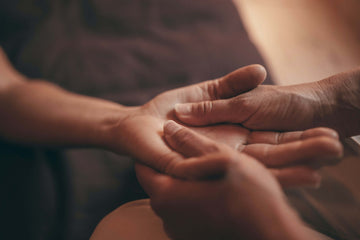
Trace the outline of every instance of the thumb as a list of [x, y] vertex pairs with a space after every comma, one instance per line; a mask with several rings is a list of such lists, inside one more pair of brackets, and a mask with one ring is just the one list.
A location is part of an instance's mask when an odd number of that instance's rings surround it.
[[164, 125], [164, 136], [168, 144], [176, 151], [187, 157], [185, 161], [174, 161], [169, 163], [166, 168], [166, 173], [175, 176], [187, 179], [201, 179], [219, 177], [223, 176], [225, 173], [231, 160], [214, 153], [218, 152], [222, 145], [219, 145], [215, 142], [195, 132], [172, 121], [167, 121]]
[[239, 69], [229, 74], [222, 78], [215, 80], [206, 82], [199, 85], [203, 92], [208, 92], [209, 97], [190, 101], [191, 103], [175, 104], [175, 113], [179, 119], [185, 123], [193, 125], [205, 125], [222, 122], [227, 122], [240, 123], [247, 118], [250, 114], [246, 108], [241, 107], [242, 103], [241, 101], [234, 104], [231, 98], [255, 88], [265, 80], [266, 76], [266, 71], [264, 67], [260, 65], [251, 65]]
[[[216, 87], [215, 88], [218, 93], [219, 99], [229, 98], [233, 97], [250, 90], [256, 87], [260, 84], [266, 79], [267, 73], [265, 68], [261, 65], [257, 64], [246, 66], [238, 69], [234, 71], [219, 79]], [[215, 82], [211, 82], [216, 85], [216, 80]], [[207, 88], [210, 89], [212, 88]], [[216, 99], [211, 99], [214, 100]]]
[[196, 102], [210, 100], [224, 99], [233, 97], [250, 90], [256, 87], [264, 81], [266, 77], [266, 71], [264, 67], [260, 65], [256, 64], [255, 65], [251, 65], [240, 68], [230, 73], [223, 77], [213, 80], [207, 81], [197, 84], [185, 87], [182, 90], [182, 102]]

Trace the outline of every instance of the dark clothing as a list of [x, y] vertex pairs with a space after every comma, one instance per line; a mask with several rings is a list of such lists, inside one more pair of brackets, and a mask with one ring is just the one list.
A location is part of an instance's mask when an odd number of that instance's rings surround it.
[[[32, 78], [43, 78], [73, 92], [107, 99], [127, 105], [137, 105], [145, 103], [157, 94], [169, 89], [219, 77], [239, 67], [254, 63], [263, 63], [256, 50], [249, 40], [242, 25], [236, 9], [231, 0], [115, 0], [13, 0], [0, 2], [0, 43], [17, 69], [24, 74]], [[88, 239], [92, 231], [101, 218], [122, 203], [144, 196], [136, 181], [130, 159], [99, 150], [75, 150], [49, 153], [42, 150], [27, 149], [21, 152], [16, 146], [4, 147], [0, 152], [2, 162], [6, 162], [3, 168], [7, 186], [9, 207], [7, 212], [10, 216], [21, 216], [23, 220], [14, 225], [15, 239]]]
[[249, 42], [237, 12], [230, 0], [173, 1], [163, 0], [106, 0], [72, 1], [56, 0], [49, 6], [39, 0], [35, 1], [39, 7], [27, 20], [25, 16], [18, 16], [9, 23], [1, 21], [4, 25], [20, 25], [19, 30], [5, 38], [2, 43], [16, 66], [19, 70], [30, 77], [36, 78], [40, 77], [48, 79], [71, 91], [94, 96], [99, 96], [119, 101], [124, 104], [136, 105], [150, 99], [154, 94], [173, 87], [185, 85], [218, 77], [247, 64], [262, 62], [253, 45]]

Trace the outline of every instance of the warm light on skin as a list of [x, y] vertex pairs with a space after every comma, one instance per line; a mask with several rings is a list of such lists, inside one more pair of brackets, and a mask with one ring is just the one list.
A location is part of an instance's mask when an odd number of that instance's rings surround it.
[[264, 58], [268, 66], [269, 70], [277, 84], [284, 85], [315, 81], [319, 80], [336, 73], [348, 70], [360, 65], [360, 43], [358, 39], [360, 32], [359, 21], [360, 23], [360, 15], [354, 13], [354, 9], [359, 9], [360, 3], [356, 1], [346, 0], [340, 0], [329, 2], [325, 0], [311, 1], [313, 0], [293, 0], [289, 1], [281, 0], [273, 0], [269, 1], [261, 0], [254, 1], [246, 0], [233, 0], [237, 7], [248, 31], [250, 36]]

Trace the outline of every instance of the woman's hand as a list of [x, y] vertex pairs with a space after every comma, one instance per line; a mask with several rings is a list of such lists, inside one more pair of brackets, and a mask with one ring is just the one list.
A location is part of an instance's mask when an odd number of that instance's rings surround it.
[[[112, 102], [71, 93], [45, 81], [29, 80], [14, 70], [1, 51], [0, 53], [0, 107], [0, 138], [11, 142], [52, 147], [93, 147], [109, 149], [120, 154], [128, 154], [139, 159], [139, 161], [158, 170], [183, 178], [199, 178], [195, 170], [191, 176], [183, 170], [184, 163], [184, 157], [167, 146], [162, 136], [162, 125], [167, 120], [177, 120], [174, 111], [174, 106], [179, 103], [193, 103], [210, 100], [231, 98], [238, 94], [253, 89], [265, 79], [266, 73], [263, 67], [255, 65], [242, 68], [222, 78], [166, 92], [158, 96], [142, 107], [126, 107]], [[232, 147], [255, 156], [272, 168], [278, 168], [276, 174], [284, 185], [315, 185], [318, 178], [308, 164], [317, 165], [328, 164], [330, 160], [341, 154], [341, 149], [336, 138], [336, 133], [330, 130], [310, 130], [303, 133], [253, 132], [238, 125], [219, 125], [196, 128], [198, 132], [211, 137]], [[208, 175], [217, 174], [222, 168], [209, 169]]]
[[139, 181], [150, 196], [152, 206], [156, 213], [162, 218], [166, 231], [172, 239], [303, 239], [313, 239], [293, 210], [289, 207], [278, 183], [273, 176], [261, 163], [250, 156], [239, 152], [224, 144], [218, 143], [179, 125], [171, 121], [164, 126], [164, 137], [171, 148], [183, 155], [190, 171], [192, 165], [202, 171], [201, 165], [222, 162], [225, 167], [223, 175], [216, 178], [200, 181], [188, 181], [173, 178], [165, 174], [159, 173], [143, 165], [137, 164], [136, 170]]

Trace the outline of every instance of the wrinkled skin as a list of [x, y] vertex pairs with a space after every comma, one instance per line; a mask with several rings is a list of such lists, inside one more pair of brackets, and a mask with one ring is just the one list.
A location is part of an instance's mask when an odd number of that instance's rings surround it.
[[[207, 167], [208, 172], [203, 172], [199, 174], [195, 171], [188, 171], [187, 164], [182, 155], [173, 150], [164, 142], [162, 128], [165, 121], [170, 120], [179, 121], [174, 113], [174, 106], [179, 103], [196, 102], [221, 98], [230, 98], [240, 92], [244, 92], [254, 88], [265, 79], [265, 70], [261, 67], [257, 65], [240, 69], [222, 78], [166, 92], [156, 97], [143, 106], [131, 109], [127, 118], [119, 123], [115, 130], [116, 144], [113, 149], [119, 148], [119, 141], [128, 154], [137, 158], [140, 162], [160, 171], [181, 178], [200, 178], [211, 175], [221, 174], [223, 166], [214, 164], [212, 168]], [[342, 148], [338, 140], [337, 134], [333, 130], [321, 128], [308, 130], [304, 132], [277, 132], [273, 131], [265, 132], [252, 131], [237, 124], [224, 124], [222, 125], [214, 125], [192, 128], [196, 131], [220, 142], [225, 143], [231, 147], [255, 157], [269, 167], [284, 186], [297, 186], [301, 185], [316, 186], [320, 180], [313, 168], [331, 163], [342, 154]], [[121, 129], [121, 134], [116, 134], [116, 129]]]
[[240, 123], [246, 127], [251, 129], [284, 131], [301, 130], [313, 127], [325, 126], [333, 128], [338, 131], [343, 136], [348, 136], [360, 134], [360, 125], [358, 121], [360, 118], [360, 69], [356, 69], [352, 71], [338, 74], [317, 82], [288, 86], [259, 86], [251, 91], [227, 99], [223, 98], [198, 103], [176, 106], [177, 113], [177, 117], [185, 123], [199, 126], [223, 122]]

